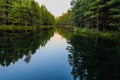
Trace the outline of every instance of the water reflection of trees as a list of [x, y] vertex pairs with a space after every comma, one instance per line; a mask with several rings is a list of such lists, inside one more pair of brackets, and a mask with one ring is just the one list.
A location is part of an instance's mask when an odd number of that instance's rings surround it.
[[120, 44], [119, 40], [103, 39], [104, 38], [94, 37], [84, 37], [76, 35], [73, 35], [68, 43], [72, 46], [68, 46], [67, 48], [70, 53], [69, 56], [69, 62], [72, 67], [72, 72], [71, 72], [75, 80], [120, 80], [120, 49]]
[[57, 32], [68, 41], [70, 40], [73, 34], [74, 33], [73, 28], [57, 28]]
[[28, 62], [30, 61], [32, 53], [33, 55], [39, 47], [43, 47], [51, 37], [51, 35], [52, 37], [54, 33], [53, 29], [49, 29], [51, 30], [47, 30], [33, 31], [0, 31], [0, 64], [3, 66], [8, 66], [12, 63], [14, 63], [20, 59], [22, 59], [25, 55], [25, 60], [24, 58], [25, 62], [29, 63]]

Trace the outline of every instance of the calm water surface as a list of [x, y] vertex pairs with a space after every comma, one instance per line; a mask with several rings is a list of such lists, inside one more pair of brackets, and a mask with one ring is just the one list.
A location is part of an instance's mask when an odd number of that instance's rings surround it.
[[120, 80], [120, 42], [119, 40], [111, 39], [107, 39], [98, 37], [82, 36], [67, 32], [66, 30], [59, 30], [55, 31], [51, 29], [50, 30], [32, 31], [23, 32], [21, 31], [13, 31], [15, 32], [7, 31], [1, 31], [0, 34], [0, 80]]

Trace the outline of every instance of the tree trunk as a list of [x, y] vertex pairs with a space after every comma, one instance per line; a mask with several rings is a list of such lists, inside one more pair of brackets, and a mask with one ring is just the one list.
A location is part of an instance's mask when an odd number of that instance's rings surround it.
[[98, 13], [97, 18], [97, 33], [99, 30], [99, 10], [98, 8], [97, 13]]

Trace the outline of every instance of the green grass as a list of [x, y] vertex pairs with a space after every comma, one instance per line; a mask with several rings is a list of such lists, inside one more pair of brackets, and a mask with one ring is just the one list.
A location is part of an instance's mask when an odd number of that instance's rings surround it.
[[85, 28], [74, 28], [74, 33], [76, 34], [80, 34], [84, 35], [82, 34], [88, 35], [97, 36], [109, 38], [119, 38], [120, 36], [120, 32], [114, 31], [102, 31], [96, 32], [96, 31]]
[[0, 30], [33, 30], [44, 29], [53, 28], [53, 26], [44, 26], [42, 25], [38, 27], [32, 26], [15, 26], [9, 25], [11, 26], [5, 25], [0, 25]]

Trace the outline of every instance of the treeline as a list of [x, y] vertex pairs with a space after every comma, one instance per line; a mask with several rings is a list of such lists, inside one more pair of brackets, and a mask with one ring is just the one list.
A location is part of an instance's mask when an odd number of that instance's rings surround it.
[[69, 9], [68, 12], [63, 14], [63, 15], [56, 18], [56, 24], [60, 26], [62, 26], [73, 25], [72, 17], [71, 13], [72, 15], [72, 13]]
[[[59, 16], [59, 20], [58, 24], [59, 24], [63, 23], [62, 24], [66, 24], [66, 22], [64, 23], [64, 21], [65, 20], [70, 21], [67, 23], [72, 24], [71, 23], [82, 28], [94, 29], [94, 30], [98, 31], [100, 30], [105, 31], [118, 30], [116, 31], [120, 30], [120, 0], [72, 0], [71, 3], [72, 7], [70, 11], [67, 13], [65, 14], [69, 17], [67, 17], [64, 15], [60, 17]], [[70, 17], [71, 17], [70, 20], [66, 20]], [[63, 21], [63, 17], [64, 19]]]
[[14, 25], [29, 26], [35, 26], [46, 25], [50, 25], [54, 24], [54, 16], [48, 11], [46, 7], [42, 5], [43, 6], [39, 6], [39, 4], [33, 0], [0, 0], [0, 25]]

